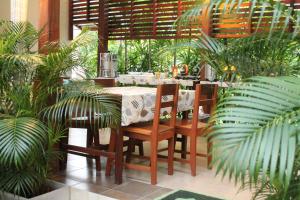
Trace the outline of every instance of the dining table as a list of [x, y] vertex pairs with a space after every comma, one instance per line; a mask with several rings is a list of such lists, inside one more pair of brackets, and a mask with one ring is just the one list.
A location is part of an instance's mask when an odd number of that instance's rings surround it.
[[[148, 74], [143, 75], [139, 74], [121, 74], [117, 77], [115, 79], [116, 82], [120, 84], [127, 85], [132, 85], [151, 86], [156, 86], [160, 84], [179, 84], [184, 87], [193, 87], [196, 80], [182, 79], [169, 78], [165, 77], [157, 78], [152, 74], [146, 73]], [[233, 83], [221, 81], [200, 81], [200, 84], [217, 84], [221, 88], [226, 88], [231, 87], [236, 85], [236, 83]]]
[[[120, 128], [114, 129], [116, 135], [115, 143], [116, 147], [115, 152], [115, 180], [116, 184], [122, 184], [123, 160], [123, 138], [122, 127], [130, 125], [135, 123], [151, 121], [154, 116], [156, 93], [157, 88], [141, 87], [136, 87], [132, 86], [130, 87], [108, 87], [102, 89], [102, 93], [116, 95], [121, 96], [121, 121]], [[177, 110], [180, 112], [187, 111], [193, 109], [195, 94], [195, 90], [179, 90], [179, 94]], [[170, 109], [161, 109], [163, 114], [170, 112]], [[161, 101], [167, 101], [172, 96], [165, 96]]]

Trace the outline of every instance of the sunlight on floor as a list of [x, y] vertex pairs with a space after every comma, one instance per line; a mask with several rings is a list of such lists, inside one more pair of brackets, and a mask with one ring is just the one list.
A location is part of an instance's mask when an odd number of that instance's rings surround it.
[[[167, 167], [166, 163], [159, 163], [158, 170], [158, 186], [165, 188], [169, 188], [173, 190], [179, 189], [183, 189], [202, 194], [226, 199], [235, 200], [246, 200], [251, 199], [251, 193], [248, 191], [239, 191], [239, 186], [235, 186], [234, 183], [229, 182], [227, 178], [222, 179], [222, 176], [215, 176], [215, 170], [211, 170], [207, 169], [206, 164], [206, 158], [197, 158], [197, 176], [193, 178], [190, 174], [190, 168], [188, 164], [182, 164], [174, 161], [174, 175], [172, 176], [167, 175]], [[149, 184], [150, 182], [150, 174], [143, 172], [136, 171], [130, 170], [125, 170], [124, 177], [130, 180], [143, 182]], [[71, 137], [69, 143], [79, 145], [85, 146], [85, 130], [79, 129], [71, 129], [70, 133]], [[81, 159], [71, 159], [68, 163], [70, 165], [84, 168], [87, 167], [88, 163], [84, 161], [85, 157]], [[202, 152], [206, 150], [205, 142], [203, 138], [199, 138], [198, 144], [198, 152]], [[101, 134], [100, 138], [102, 143], [107, 143], [109, 134], [105, 133]], [[144, 145], [146, 155], [149, 154], [149, 146], [146, 142]], [[144, 162], [148, 165], [148, 161], [143, 161], [139, 160], [136, 162]], [[102, 167], [105, 166], [105, 159], [102, 159], [103, 164]], [[77, 170], [77, 173], [83, 173], [84, 169], [83, 171]], [[160, 146], [164, 146], [163, 142]]]

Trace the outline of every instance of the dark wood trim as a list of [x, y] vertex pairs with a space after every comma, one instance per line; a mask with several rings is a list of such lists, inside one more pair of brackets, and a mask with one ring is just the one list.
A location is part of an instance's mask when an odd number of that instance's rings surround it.
[[99, 0], [99, 4], [98, 27], [98, 62], [97, 75], [99, 78], [100, 74], [100, 68], [99, 70], [100, 62], [100, 53], [104, 53], [108, 51], [108, 27], [107, 16], [107, 12], [105, 8], [106, 6], [106, 0]]
[[118, 184], [122, 184], [123, 164], [123, 132], [120, 127], [119, 129], [113, 130], [112, 128], [112, 131], [116, 131], [115, 144], [116, 144], [115, 161], [115, 183]]
[[43, 50], [42, 50], [44, 45], [50, 42], [58, 42], [60, 39], [60, 0], [40, 0], [40, 11], [39, 28], [44, 30], [43, 31], [39, 39], [39, 51], [42, 53], [48, 53]]
[[68, 22], [69, 20], [68, 34], [69, 40], [73, 40], [74, 35], [73, 24], [73, 0], [69, 0], [68, 5], [69, 3], [68, 18], [69, 16]]

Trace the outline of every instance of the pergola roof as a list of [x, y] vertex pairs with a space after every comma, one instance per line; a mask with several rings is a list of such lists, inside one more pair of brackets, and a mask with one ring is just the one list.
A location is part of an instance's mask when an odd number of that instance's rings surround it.
[[[180, 25], [175, 25], [176, 19], [193, 6], [196, 0], [70, 0], [70, 37], [72, 37], [72, 32], [73, 26], [81, 27], [88, 27], [95, 30], [100, 30], [102, 39], [113, 40], [136, 39], [162, 39], [191, 38], [200, 34], [200, 28], [207, 34], [213, 37], [220, 38], [233, 38], [249, 36], [252, 32], [257, 31], [261, 32], [269, 30], [273, 13], [273, 9], [269, 8], [262, 10], [261, 6], [256, 6], [251, 14], [251, 1], [242, 3], [237, 12], [226, 13], [223, 9], [215, 8], [209, 13], [202, 12], [198, 17], [194, 17], [190, 24]], [[300, 0], [283, 0], [283, 3], [295, 9], [300, 9]], [[285, 18], [280, 18], [275, 28], [282, 29]], [[258, 20], [263, 11], [264, 20], [259, 23]]]

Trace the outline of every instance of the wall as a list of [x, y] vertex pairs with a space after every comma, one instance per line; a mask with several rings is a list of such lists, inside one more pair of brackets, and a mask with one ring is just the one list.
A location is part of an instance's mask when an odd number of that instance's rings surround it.
[[68, 17], [69, 19], [68, 11], [69, 7], [68, 0], [60, 0], [60, 41], [63, 42], [67, 42], [69, 41], [68, 36], [68, 32], [69, 22]]
[[0, 20], [10, 20], [10, 0], [0, 0]]
[[[60, 39], [63, 43], [68, 41], [68, 0], [60, 0]], [[39, 19], [40, 13], [39, 8], [39, 4], [41, 0], [29, 0], [28, 3], [28, 21], [34, 25], [35, 27], [39, 29]], [[9, 20], [11, 19], [11, 13], [10, 15], [11, 9], [11, 0], [0, 0], [0, 19]]]
[[[68, 0], [60, 0], [60, 41], [63, 42], [68, 42]], [[36, 28], [42, 28], [40, 27], [39, 26], [39, 16], [40, 18], [39, 4], [41, 0], [29, 0], [28, 9], [28, 21], [32, 23]], [[8, 1], [10, 0], [6, 0], [4, 1]]]
[[28, 21], [33, 24], [36, 28], [40, 28], [38, 27], [39, 25], [39, 14], [40, 16], [39, 7], [39, 0], [29, 0], [28, 3]]

